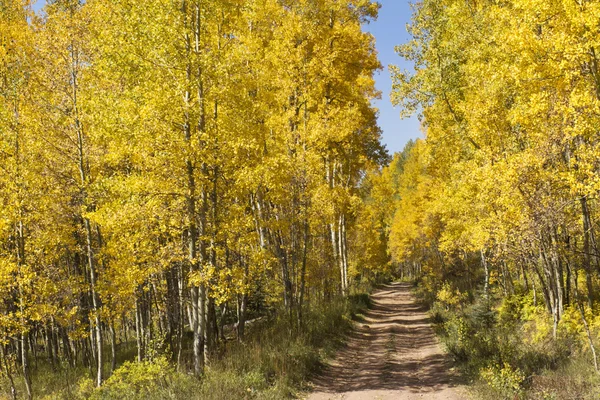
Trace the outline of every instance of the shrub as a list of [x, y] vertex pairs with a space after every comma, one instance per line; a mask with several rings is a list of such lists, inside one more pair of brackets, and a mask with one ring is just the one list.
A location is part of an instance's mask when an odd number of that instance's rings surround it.
[[442, 287], [437, 293], [436, 298], [447, 310], [454, 309], [460, 305], [465, 299], [458, 289], [453, 290], [451, 286], [447, 281], [442, 286]]
[[494, 365], [481, 370], [480, 375], [483, 380], [502, 398], [514, 398], [523, 392], [522, 385], [525, 379], [525, 374], [517, 368], [513, 368], [507, 362], [502, 366]]
[[91, 399], [95, 400], [148, 399], [173, 399], [184, 398], [191, 395], [198, 385], [196, 380], [183, 374], [177, 373], [163, 356], [150, 361], [145, 361], [140, 363], [126, 362], [99, 388], [93, 392]]

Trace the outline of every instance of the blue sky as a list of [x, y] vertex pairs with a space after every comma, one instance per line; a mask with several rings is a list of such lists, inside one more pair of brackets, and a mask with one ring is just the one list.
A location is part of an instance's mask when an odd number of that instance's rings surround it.
[[32, 0], [34, 10], [38, 11], [38, 10], [42, 8], [42, 7], [45, 2], [44, 0]]
[[380, 100], [376, 100], [374, 104], [379, 110], [378, 123], [383, 132], [383, 142], [391, 153], [401, 151], [408, 140], [422, 137], [420, 123], [416, 116], [402, 121], [399, 116], [399, 110], [393, 107], [390, 100], [390, 95], [392, 83], [388, 69], [388, 65], [393, 64], [398, 66], [402, 69], [413, 70], [413, 64], [407, 62], [394, 52], [395, 46], [409, 41], [410, 37], [405, 26], [410, 22], [412, 13], [409, 0], [378, 0], [381, 5], [378, 20], [365, 25], [364, 29], [374, 35], [379, 58], [384, 68], [376, 74], [376, 87], [382, 94]]
[[[421, 137], [420, 124], [416, 117], [401, 120], [399, 116], [399, 110], [392, 107], [390, 100], [391, 78], [387, 67], [391, 64], [397, 65], [402, 69], [412, 70], [412, 64], [406, 62], [394, 52], [394, 46], [409, 41], [409, 36], [406, 29], [406, 24], [410, 22], [411, 12], [409, 0], [378, 0], [381, 5], [378, 19], [365, 25], [364, 29], [374, 35], [379, 58], [384, 68], [376, 74], [376, 87], [382, 94], [381, 99], [373, 103], [379, 110], [378, 122], [383, 132], [383, 142], [391, 153], [401, 151], [408, 140]], [[45, 2], [44, 0], [37, 0], [34, 9], [39, 10]]]

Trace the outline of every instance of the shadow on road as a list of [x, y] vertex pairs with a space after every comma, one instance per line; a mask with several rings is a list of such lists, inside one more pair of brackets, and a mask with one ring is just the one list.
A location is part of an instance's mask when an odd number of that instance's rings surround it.
[[372, 307], [350, 335], [347, 344], [338, 354], [336, 358], [314, 381], [316, 391], [327, 393], [341, 393], [365, 391], [393, 391], [415, 393], [434, 392], [438, 390], [447, 390], [459, 384], [457, 377], [450, 372], [451, 363], [441, 351], [425, 309], [417, 305], [410, 291], [411, 285], [404, 283], [394, 283], [382, 287], [372, 297], [373, 302]]

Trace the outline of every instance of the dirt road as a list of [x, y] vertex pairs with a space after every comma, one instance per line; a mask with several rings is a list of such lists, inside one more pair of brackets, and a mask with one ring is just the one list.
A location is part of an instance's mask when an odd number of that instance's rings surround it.
[[411, 286], [406, 283], [395, 283], [383, 287], [372, 295], [373, 307], [367, 313], [364, 321], [358, 323], [356, 328], [349, 338], [347, 346], [340, 351], [336, 358], [314, 382], [315, 390], [308, 396], [307, 400], [386, 400], [390, 399], [405, 400], [422, 399], [443, 400], [461, 400], [467, 398], [456, 384], [457, 379], [450, 370], [451, 364], [443, 353], [429, 322], [426, 310], [417, 305], [411, 291]]

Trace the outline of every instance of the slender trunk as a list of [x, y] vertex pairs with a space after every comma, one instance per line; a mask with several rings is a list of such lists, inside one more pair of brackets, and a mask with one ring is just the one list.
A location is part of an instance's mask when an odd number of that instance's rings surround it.
[[34, 328], [34, 329], [28, 336], [29, 348], [31, 351], [33, 355], [35, 369], [37, 369], [38, 365], [38, 361], [37, 346], [36, 344], [38, 340], [38, 330]]
[[[197, 124], [197, 131], [201, 134], [205, 132], [204, 93], [202, 69], [200, 65], [193, 67], [193, 55], [199, 55], [201, 51], [201, 5], [197, 2], [193, 3], [193, 9], [188, 19], [188, 0], [182, 0], [181, 7], [186, 31], [185, 36], [185, 46], [188, 62], [186, 68], [186, 87], [184, 97], [185, 104], [184, 125], [184, 138], [187, 144], [191, 144], [192, 135], [189, 111], [192, 107], [191, 101], [192, 91], [192, 85], [196, 87], [198, 108], [200, 112]], [[206, 248], [205, 239], [198, 239], [206, 234], [206, 210], [207, 202], [205, 190], [202, 186], [202, 205], [200, 209], [200, 231], [197, 225], [197, 209], [196, 200], [198, 189], [195, 179], [195, 165], [189, 158], [186, 162], [187, 168], [187, 185], [188, 195], [187, 202], [188, 232], [188, 253], [189, 263], [193, 272], [200, 273], [201, 263], [206, 262]], [[200, 376], [204, 369], [207, 359], [205, 337], [206, 323], [205, 310], [206, 288], [203, 283], [192, 288], [191, 293], [192, 314], [191, 319], [193, 334], [193, 350], [194, 370], [195, 376]], [[206, 165], [202, 164], [202, 173], [206, 175]], [[200, 252], [200, 261], [197, 257], [198, 245]], [[190, 29], [193, 33], [193, 43], [190, 33]]]
[[[335, 218], [334, 222], [330, 224], [331, 241], [332, 247], [332, 256], [333, 268], [339, 268], [339, 258], [338, 253], [339, 255], [338, 248], [339, 242], [337, 236], [338, 229], [337, 228], [337, 218]], [[340, 270], [340, 285], [339, 287], [342, 294], [344, 290], [343, 281], [343, 275]]]
[[208, 347], [209, 351], [208, 356], [213, 352], [216, 347], [218, 343], [219, 336], [218, 335], [218, 326], [215, 299], [211, 297], [208, 297], [208, 309], [207, 322], [208, 342], [209, 346]]
[[565, 263], [566, 271], [566, 276], [565, 280], [566, 284], [565, 293], [565, 305], [568, 306], [571, 302], [571, 278], [572, 276], [571, 265], [568, 259], [566, 259], [566, 265]]
[[309, 228], [308, 223], [306, 220], [304, 223], [303, 248], [302, 263], [300, 280], [301, 279], [299, 292], [298, 311], [297, 317], [298, 319], [298, 329], [302, 330], [303, 322], [303, 311], [305, 290], [306, 276], [307, 259], [308, 249], [308, 234]]
[[55, 321], [54, 317], [52, 317], [51, 320], [50, 329], [52, 341], [53, 353], [54, 359], [53, 361], [55, 365], [58, 365], [60, 357], [59, 352], [59, 345], [58, 332]]
[[109, 327], [111, 336], [111, 375], [116, 369], [116, 333], [114, 327], [114, 322], [111, 322]]
[[583, 325], [586, 332], [587, 337], [589, 346], [592, 354], [595, 369], [598, 373], [600, 371], [599, 368], [597, 355], [595, 347], [593, 340], [587, 320], [585, 316], [584, 308], [580, 302], [579, 302], [578, 306], [580, 313]]
[[95, 332], [95, 328], [93, 324], [89, 322], [89, 335], [88, 339], [91, 351], [92, 356], [91, 357], [90, 364], [96, 364], [96, 359], [97, 361], [96, 355], [96, 351]]
[[[540, 270], [539, 266], [543, 266], [543, 261], [541, 251], [537, 262], [533, 260], [532, 264], [535, 272], [538, 277], [541, 287], [542, 293], [544, 297], [544, 302], [548, 311], [548, 312], [552, 313], [552, 306], [551, 291], [548, 286], [550, 286], [546, 282], [542, 273]], [[534, 297], [537, 298], [535, 292], [537, 288], [535, 284], [535, 280], [533, 280], [534, 288]]]
[[[200, 285], [198, 293], [197, 306], [198, 316], [198, 345], [202, 355], [202, 361], [204, 365], [208, 364], [209, 346], [206, 339], [207, 333], [207, 306], [208, 308], [207, 299], [208, 293], [205, 285]], [[208, 232], [208, 225], [207, 221], [208, 209], [208, 194], [206, 188], [202, 187], [202, 206], [200, 210], [200, 219], [203, 238]], [[208, 259], [207, 243], [205, 239], [201, 239], [199, 244], [200, 246], [200, 257], [205, 263]], [[204, 176], [208, 176], [208, 167], [205, 162], [202, 167], [202, 172]]]
[[183, 295], [184, 295], [184, 281], [183, 266], [179, 265], [177, 269], [177, 280], [178, 300], [179, 304], [178, 308], [177, 331], [177, 370], [178, 372], [181, 366], [181, 361], [183, 342], [184, 327], [185, 311]]
[[548, 285], [548, 296], [550, 309], [553, 320], [553, 339], [557, 338], [558, 325], [560, 320], [560, 308], [559, 291], [557, 285], [556, 274], [553, 261], [547, 257], [549, 257], [547, 248], [543, 244], [543, 238], [542, 241], [542, 247], [540, 250], [540, 256], [546, 278], [546, 281]]
[[[25, 313], [24, 299], [24, 295], [21, 282], [19, 285], [19, 310], [21, 314], [21, 325], [20, 348], [20, 358], [28, 399], [32, 399], [32, 395], [31, 380], [28, 362], [28, 352], [27, 350], [29, 346], [27, 337], [26, 322], [24, 317]], [[20, 248], [24, 240], [23, 238], [22, 223], [20, 222], [18, 232], [19, 246]], [[24, 262], [24, 253], [22, 248], [19, 252], [18, 262], [19, 266], [19, 271]]]
[[31, 383], [31, 378], [29, 370], [28, 357], [28, 342], [27, 333], [23, 332], [21, 335], [21, 358], [22, 368], [27, 394], [28, 399], [31, 400], [33, 397]]
[[75, 367], [75, 357], [77, 356], [73, 356], [74, 351], [73, 353], [71, 346], [70, 340], [68, 336], [67, 331], [65, 328], [59, 327], [59, 330], [62, 341], [63, 353], [67, 358], [71, 367]]
[[122, 318], [123, 324], [122, 329], [125, 343], [128, 343], [128, 336], [129, 322], [125, 314], [123, 314]]
[[99, 303], [96, 292], [96, 275], [94, 261], [94, 255], [92, 247], [92, 239], [91, 224], [88, 218], [84, 218], [84, 222], [86, 235], [86, 245], [90, 278], [90, 283], [94, 321], [95, 344], [97, 367], [96, 386], [101, 386], [103, 379], [103, 373], [102, 369], [103, 361], [102, 338], [101, 324], [99, 310]]
[[592, 229], [589, 210], [586, 196], [581, 196], [580, 201], [582, 210], [583, 222], [584, 244], [583, 253], [584, 251], [584, 269], [586, 274], [587, 294], [589, 307], [593, 307], [594, 297], [592, 274], [591, 251], [591, 235]]
[[141, 317], [140, 307], [139, 300], [139, 296], [136, 296], [135, 324], [136, 332], [137, 357], [137, 362], [141, 363], [144, 357], [143, 331]]
[[338, 263], [340, 271], [341, 283], [341, 287], [342, 295], [346, 296], [347, 292], [347, 279], [344, 261], [344, 257], [343, 240], [342, 229], [343, 215], [341, 212], [337, 222], [338, 256]]
[[555, 275], [557, 291], [557, 305], [559, 313], [559, 319], [561, 318], [564, 312], [564, 271], [563, 266], [558, 254], [554, 251]]
[[[28, 361], [28, 347], [29, 347], [25, 316], [25, 302], [22, 284], [20, 281], [18, 285], [19, 295], [19, 309], [21, 316], [20, 358], [28, 399], [32, 399], [33, 395], [32, 394], [31, 380]], [[19, 269], [19, 274], [21, 274], [21, 268], [25, 263], [25, 247], [24, 230], [22, 220], [20, 220], [17, 226], [17, 236], [18, 242], [17, 257]]]
[[[239, 342], [242, 342], [244, 340], [245, 330], [246, 317], [247, 299], [248, 297], [245, 291], [238, 300], [238, 312], [237, 337]], [[244, 267], [244, 279], [247, 284], [248, 276], [248, 265], [242, 257], [240, 260]]]
[[529, 290], [529, 282], [527, 274], [525, 268], [525, 262], [521, 262], [521, 270], [525, 287], [525, 291], [528, 292]]
[[346, 220], [345, 215], [343, 212], [340, 219], [340, 255], [342, 259], [342, 266], [344, 281], [344, 294], [348, 296], [349, 289], [348, 266], [347, 236], [346, 235]]
[[[216, 271], [218, 271], [217, 254], [217, 237], [219, 228], [218, 225], [218, 187], [219, 167], [215, 166], [213, 170], [211, 194], [210, 196], [212, 224], [210, 246], [210, 266]], [[206, 292], [207, 302], [207, 318], [205, 330], [205, 349], [209, 350], [205, 353], [205, 358], [208, 359], [216, 346], [218, 342], [218, 326], [215, 299]], [[215, 100], [214, 110], [215, 125], [217, 125], [218, 111], [218, 104]]]
[[[24, 211], [21, 206], [24, 193], [23, 191], [21, 171], [21, 141], [19, 125], [20, 116], [18, 104], [16, 98], [13, 105], [15, 127], [15, 139], [14, 143], [16, 171], [17, 191], [17, 196], [19, 205], [18, 212], [18, 221], [16, 225], [17, 249], [17, 254], [18, 274], [21, 275], [21, 269], [25, 264], [25, 241], [24, 226], [23, 222], [24, 218]], [[20, 275], [19, 278], [18, 288], [19, 294], [19, 309], [21, 316], [21, 344], [20, 355], [23, 374], [28, 398], [32, 398], [31, 378], [29, 371], [27, 353], [27, 332], [25, 316], [25, 301]]]
[[198, 307], [198, 311], [199, 329], [198, 333], [200, 342], [199, 344], [202, 355], [202, 361], [203, 365], [207, 365], [209, 361], [209, 352], [210, 350], [206, 339], [207, 331], [207, 309], [208, 307], [206, 286], [202, 285], [199, 292]]
[[246, 315], [247, 301], [247, 294], [243, 293], [241, 297], [238, 302], [238, 316], [237, 333], [238, 341], [241, 342], [244, 340], [245, 332]]
[[489, 305], [489, 289], [490, 273], [484, 250], [480, 250], [481, 258], [481, 262], [484, 268], [485, 277], [484, 282], [484, 293], [486, 300]]
[[[198, 231], [196, 223], [196, 192], [195, 169], [193, 161], [189, 157], [186, 161], [187, 189], [186, 201], [188, 225], [187, 230], [188, 261], [193, 272], [199, 273], [200, 267], [197, 257], [197, 251]], [[188, 32], [189, 25], [188, 16], [188, 2], [184, 0], [181, 3], [181, 8], [186, 31], [185, 36], [185, 46], [188, 62], [186, 68], [186, 87], [184, 95], [184, 99], [185, 105], [183, 131], [185, 142], [189, 145], [192, 138], [190, 114], [191, 104], [192, 66], [192, 44], [190, 35]], [[193, 333], [193, 354], [194, 372], [196, 376], [200, 376], [204, 368], [204, 360], [201, 329], [204, 322], [200, 317], [201, 311], [198, 309], [201, 301], [201, 289], [198, 285], [191, 288], [191, 300], [192, 310], [191, 321]], [[197, 47], [199, 38], [198, 19], [200, 11], [198, 5], [196, 5], [196, 18], [194, 27], [195, 38]]]
[[52, 332], [49, 323], [46, 323], [44, 328], [45, 338], [45, 343], [48, 361], [49, 364], [53, 366], [53, 368], [55, 367], [54, 363], [54, 359], [52, 339]]
[[[70, 51], [71, 63], [71, 82], [74, 118], [75, 133], [77, 138], [78, 165], [83, 196], [82, 207], [87, 208], [87, 194], [86, 188], [88, 183], [88, 179], [86, 165], [86, 158], [84, 148], [84, 134], [82, 125], [79, 116], [78, 94], [79, 90], [78, 83], [78, 71], [79, 63], [78, 56], [75, 44], [72, 42]], [[96, 293], [96, 274], [92, 241], [92, 230], [90, 220], [86, 217], [82, 217], [84, 224], [85, 231], [86, 249], [90, 281], [90, 289], [92, 301], [92, 312], [94, 317], [95, 329], [96, 352], [97, 370], [96, 385], [100, 386], [103, 380], [102, 371], [102, 339], [98, 300]]]
[[535, 279], [532, 279], [533, 298], [533, 306], [536, 307], [537, 307], [537, 291], [535, 281]]
[[226, 319], [229, 312], [229, 302], [226, 302], [221, 305], [220, 312], [220, 317], [218, 320], [218, 330], [217, 334], [219, 341], [225, 343], [226, 339], [224, 330], [225, 324]]

